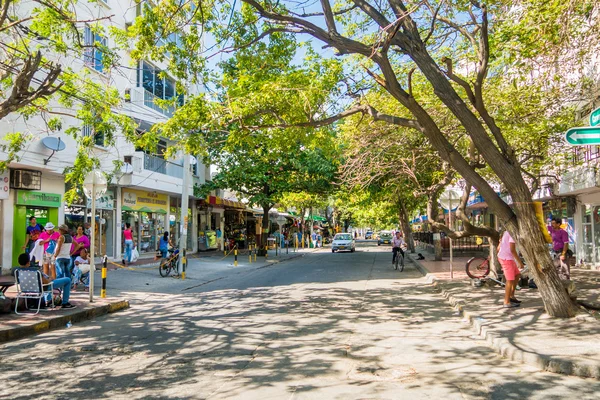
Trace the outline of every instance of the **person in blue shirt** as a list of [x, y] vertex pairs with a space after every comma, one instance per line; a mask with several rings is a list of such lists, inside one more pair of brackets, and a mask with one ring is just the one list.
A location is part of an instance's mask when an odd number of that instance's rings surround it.
[[160, 237], [159, 245], [159, 249], [162, 258], [166, 258], [169, 246], [173, 246], [171, 241], [169, 238], [169, 233], [167, 230], [161, 238]]
[[34, 216], [29, 216], [29, 224], [26, 229], [26, 238], [24, 246], [22, 248], [26, 253], [30, 252], [38, 238], [40, 233], [44, 230], [42, 226], [38, 224]]

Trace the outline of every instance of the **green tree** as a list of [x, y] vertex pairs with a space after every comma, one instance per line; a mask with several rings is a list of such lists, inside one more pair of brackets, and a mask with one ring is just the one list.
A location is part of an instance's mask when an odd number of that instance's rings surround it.
[[[64, 60], [77, 59], [82, 60], [93, 51], [103, 52], [102, 63], [107, 70], [118, 64], [116, 47], [109, 47], [101, 43], [86, 44], [83, 35], [84, 26], [89, 26], [95, 33], [107, 37], [112, 33], [102, 27], [102, 18], [80, 18], [77, 13], [77, 5], [83, 3], [76, 0], [52, 0], [38, 1], [2, 0], [0, 4], [0, 32], [2, 36], [0, 47], [2, 58], [0, 65], [0, 120], [13, 113], [26, 120], [40, 116], [48, 133], [64, 132], [78, 141], [78, 153], [72, 167], [66, 169], [66, 181], [75, 184], [81, 182], [86, 172], [98, 165], [99, 161], [88, 156], [94, 145], [93, 137], [82, 136], [80, 126], [65, 127], [64, 118], [75, 118], [97, 132], [103, 132], [107, 146], [113, 145], [115, 132], [122, 131], [130, 135], [133, 131], [133, 123], [129, 118], [114, 111], [122, 103], [117, 88], [103, 84], [93, 78], [92, 74], [85, 67], [79, 70], [64, 64]], [[22, 132], [11, 132], [0, 141], [0, 150], [5, 153], [4, 161], [0, 161], [0, 171], [13, 161], [18, 160], [23, 147], [33, 138]], [[76, 184], [70, 192], [70, 197], [75, 195]]]

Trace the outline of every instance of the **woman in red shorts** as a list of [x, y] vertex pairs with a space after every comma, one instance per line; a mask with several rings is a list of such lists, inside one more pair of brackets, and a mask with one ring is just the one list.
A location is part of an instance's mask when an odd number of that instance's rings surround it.
[[506, 282], [504, 304], [504, 308], [511, 308], [520, 306], [521, 301], [517, 300], [514, 295], [517, 281], [520, 277], [520, 272], [519, 268], [524, 268], [523, 264], [516, 250], [516, 246], [515, 242], [507, 231], [505, 231], [501, 239], [498, 251], [498, 259], [503, 269]]

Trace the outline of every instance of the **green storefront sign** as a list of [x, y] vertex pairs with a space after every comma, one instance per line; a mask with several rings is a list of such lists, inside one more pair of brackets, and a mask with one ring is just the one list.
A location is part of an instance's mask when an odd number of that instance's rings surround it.
[[595, 126], [600, 125], [600, 108], [596, 108], [590, 115], [590, 126]]
[[17, 194], [17, 205], [33, 206], [50, 207], [61, 207], [61, 195], [57, 194], [45, 193], [41, 192], [25, 191], [19, 190]]

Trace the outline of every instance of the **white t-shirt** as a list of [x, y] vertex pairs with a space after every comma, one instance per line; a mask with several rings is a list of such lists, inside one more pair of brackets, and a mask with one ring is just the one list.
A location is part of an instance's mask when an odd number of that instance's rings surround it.
[[86, 273], [90, 271], [89, 259], [84, 259], [80, 256], [78, 256], [75, 260], [75, 266], [80, 269], [82, 273]]
[[498, 257], [499, 258], [505, 260], [515, 260], [510, 248], [510, 243], [515, 243], [515, 242], [510, 235], [508, 231], [505, 231], [501, 239], [499, 248]]

